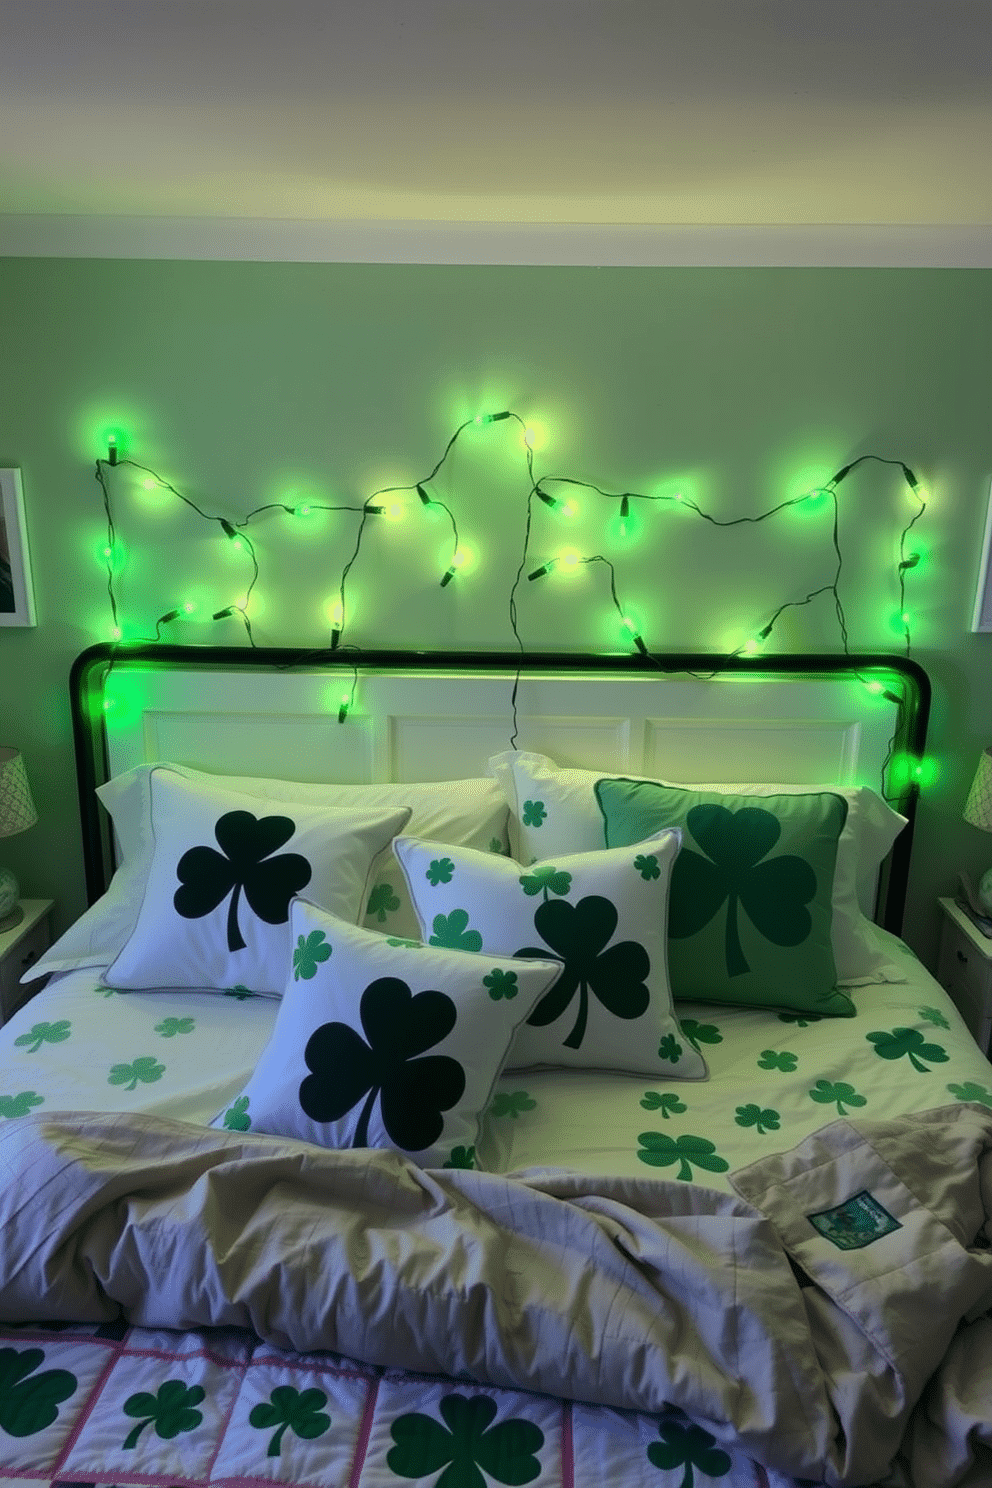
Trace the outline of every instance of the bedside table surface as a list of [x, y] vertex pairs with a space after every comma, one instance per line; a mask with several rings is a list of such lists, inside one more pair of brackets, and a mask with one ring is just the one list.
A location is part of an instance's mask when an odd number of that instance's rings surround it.
[[987, 937], [955, 900], [950, 897], [940, 897], [937, 902], [948, 917], [967, 937], [981, 955], [992, 960], [992, 937]]
[[21, 907], [24, 911], [24, 917], [17, 925], [6, 931], [0, 932], [0, 959], [50, 911], [55, 903], [50, 899], [24, 899], [20, 900]]

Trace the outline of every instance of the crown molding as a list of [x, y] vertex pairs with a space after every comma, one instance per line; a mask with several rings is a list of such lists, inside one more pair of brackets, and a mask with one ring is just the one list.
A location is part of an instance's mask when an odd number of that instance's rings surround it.
[[682, 226], [396, 221], [337, 222], [281, 219], [130, 217], [41, 215], [0, 215], [0, 256], [463, 265], [521, 265], [631, 267], [903, 267], [992, 268], [992, 225], [747, 225]]

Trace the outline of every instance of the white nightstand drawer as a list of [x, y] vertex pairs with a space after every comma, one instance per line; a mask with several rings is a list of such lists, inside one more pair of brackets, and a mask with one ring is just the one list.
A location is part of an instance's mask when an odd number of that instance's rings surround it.
[[22, 904], [26, 915], [20, 925], [0, 936], [0, 1023], [4, 1022], [43, 985], [43, 981], [21, 985], [20, 977], [41, 956], [51, 943], [50, 913], [52, 908], [52, 900], [24, 900]]
[[988, 1055], [992, 1033], [992, 940], [986, 940], [978, 929], [965, 919], [962, 910], [950, 900], [941, 899], [940, 904], [945, 913], [941, 936], [937, 978], [951, 996], [977, 1043]]

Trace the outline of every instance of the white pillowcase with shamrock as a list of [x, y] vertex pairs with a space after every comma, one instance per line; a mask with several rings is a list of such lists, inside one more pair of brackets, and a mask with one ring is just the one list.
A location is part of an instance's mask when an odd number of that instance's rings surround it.
[[462, 848], [445, 849], [402, 835], [393, 846], [406, 876], [425, 939], [432, 945], [519, 958], [554, 956], [562, 970], [520, 1031], [507, 1061], [510, 1068], [556, 1066], [624, 1071], [659, 1078], [702, 1079], [708, 1073], [703, 1059], [683, 1035], [673, 1009], [667, 962], [667, 921], [670, 874], [680, 846], [680, 832], [671, 829], [635, 846], [565, 856], [529, 866]]
[[547, 961], [522, 962], [431, 947], [354, 926], [298, 898], [291, 907], [292, 965], [269, 1044], [239, 1097], [212, 1122], [214, 1126], [299, 1138], [330, 1148], [363, 1147], [392, 1148], [406, 1153], [424, 1167], [472, 1167], [480, 1122], [516, 1031], [557, 975], [557, 967]]

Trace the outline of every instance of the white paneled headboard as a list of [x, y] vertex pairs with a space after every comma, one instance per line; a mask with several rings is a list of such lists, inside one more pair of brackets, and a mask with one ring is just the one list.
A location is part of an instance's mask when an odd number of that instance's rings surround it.
[[489, 757], [513, 746], [548, 754], [560, 764], [692, 781], [866, 784], [899, 798], [893, 803], [910, 815], [916, 794], [910, 772], [895, 780], [889, 766], [894, 755], [922, 756], [929, 700], [927, 677], [914, 662], [886, 656], [726, 657], [685, 655], [641, 656], [440, 655], [211, 648], [97, 646], [82, 654], [73, 668], [72, 690], [88, 887], [91, 898], [103, 891], [112, 866], [109, 833], [92, 791], [102, 780], [141, 763], [169, 760], [220, 773], [343, 782], [439, 780], [482, 775]]

